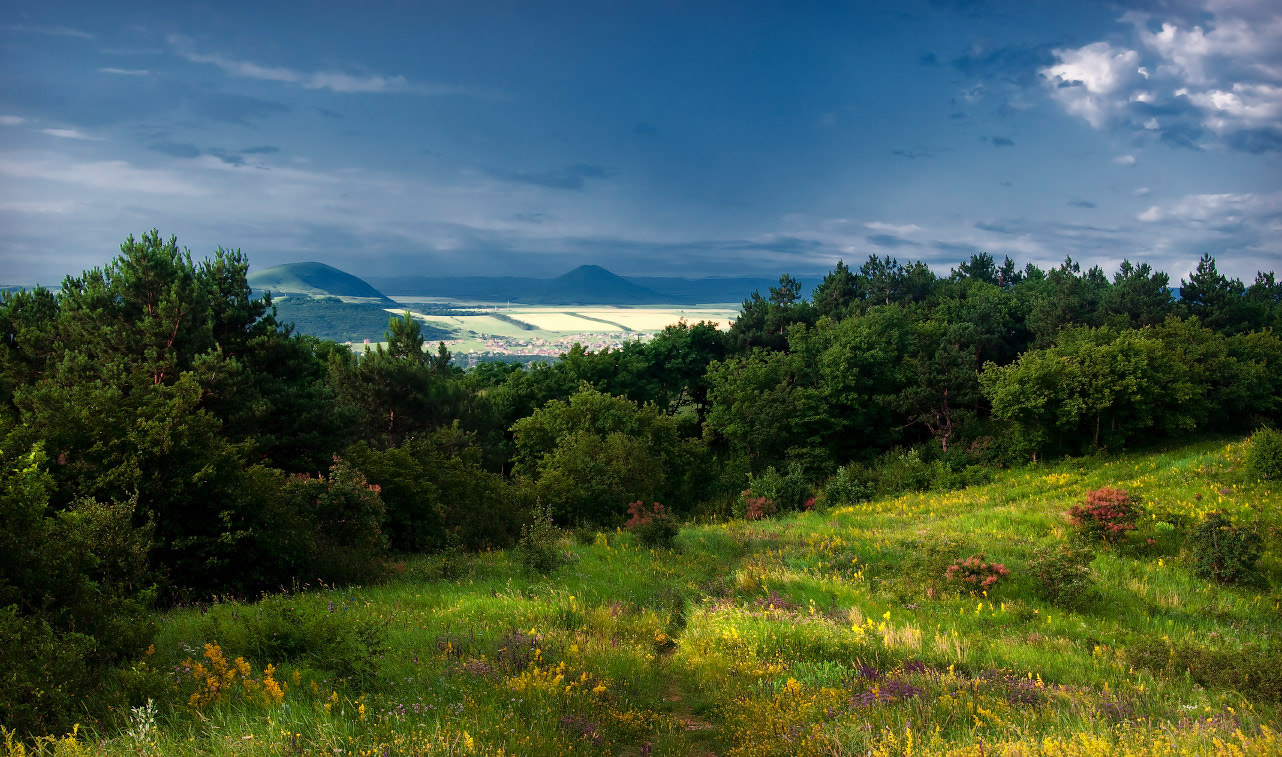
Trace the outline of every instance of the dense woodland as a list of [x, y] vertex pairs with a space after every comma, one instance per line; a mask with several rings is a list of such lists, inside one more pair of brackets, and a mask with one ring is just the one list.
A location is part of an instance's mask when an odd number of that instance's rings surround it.
[[108, 266], [67, 278], [59, 292], [37, 289], [4, 294], [0, 311], [0, 694], [11, 723], [31, 733], [64, 728], [96, 703], [104, 681], [147, 648], [154, 608], [313, 584], [375, 581], [390, 569], [397, 553], [480, 549], [513, 544], [535, 510], [547, 509], [560, 527], [620, 525], [633, 501], [661, 502], [680, 517], [740, 517], [755, 500], [783, 510], [985, 481], [1001, 466], [1201, 432], [1246, 431], [1282, 417], [1282, 285], [1266, 272], [1249, 284], [1221, 275], [1208, 255], [1185, 282], [1130, 261], [1111, 274], [1067, 261], [1049, 271], [977, 254], [942, 278], [922, 264], [873, 257], [854, 269], [840, 262], [806, 301], [793, 278], [748, 299], [728, 333], [703, 323], [671, 326], [651, 340], [593, 354], [577, 347], [554, 364], [488, 364], [463, 372], [408, 316], [390, 320], [385, 345], [358, 355], [343, 345], [293, 333], [269, 300], [250, 293], [245, 255], [221, 249], [201, 262], [155, 231], [126, 241]]

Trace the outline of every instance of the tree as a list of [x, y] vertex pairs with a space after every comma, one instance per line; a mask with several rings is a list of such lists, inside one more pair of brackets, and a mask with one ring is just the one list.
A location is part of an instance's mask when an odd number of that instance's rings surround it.
[[466, 404], [464, 388], [450, 370], [450, 355], [442, 343], [435, 358], [425, 353], [419, 324], [408, 314], [390, 319], [387, 334], [387, 349], [380, 344], [374, 349], [367, 348], [360, 357], [332, 354], [330, 365], [330, 383], [339, 400], [353, 409], [366, 440], [387, 446], [394, 446], [407, 438], [446, 426], [461, 415]]
[[800, 296], [801, 283], [796, 279], [786, 273], [780, 276], [778, 287], [770, 287], [770, 301], [773, 305], [784, 308], [788, 307], [796, 303]]
[[1114, 277], [1112, 286], [1103, 293], [1100, 303], [1103, 320], [1109, 320], [1119, 327], [1139, 327], [1161, 324], [1174, 310], [1174, 304], [1169, 287], [1169, 277], [1164, 273], [1155, 271], [1145, 262], [1137, 266], [1125, 259]]
[[857, 278], [843, 261], [839, 260], [836, 266], [821, 282], [816, 288], [811, 298], [818, 316], [826, 316], [838, 320], [844, 316], [858, 296], [857, 285]]
[[[999, 284], [999, 272], [994, 259], [990, 254], [984, 252], [972, 255], [969, 261], [962, 262], [954, 272], [952, 278], [956, 281], [977, 281], [990, 284]], [[1009, 257], [1005, 262], [1010, 263]]]
[[551, 507], [556, 518], [563, 523], [588, 522], [602, 524], [621, 522], [627, 503], [640, 499], [663, 502], [680, 507], [691, 499], [692, 443], [681, 440], [674, 420], [651, 405], [640, 406], [622, 397], [610, 396], [585, 385], [567, 401], [554, 400], [512, 426], [516, 450], [514, 472], [531, 498]]

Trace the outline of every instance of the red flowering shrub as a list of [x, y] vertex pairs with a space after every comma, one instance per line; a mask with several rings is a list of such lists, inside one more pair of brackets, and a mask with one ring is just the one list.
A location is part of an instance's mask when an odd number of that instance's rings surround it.
[[1073, 506], [1070, 511], [1072, 522], [1084, 536], [1109, 542], [1115, 542], [1123, 538], [1127, 532], [1135, 529], [1138, 515], [1138, 498], [1121, 489], [1106, 487], [1088, 492], [1084, 504]]
[[680, 527], [667, 513], [663, 504], [655, 501], [648, 509], [640, 499], [628, 505], [629, 518], [625, 525], [628, 530], [634, 533], [642, 543], [651, 546], [671, 547]]
[[985, 561], [985, 555], [981, 553], [954, 562], [946, 569], [945, 576], [948, 581], [959, 584], [963, 587], [973, 591], [989, 590], [1003, 578], [1009, 575], [1009, 570], [1001, 563], [990, 563]]
[[751, 490], [744, 490], [739, 500], [736, 504], [734, 515], [750, 521], [762, 519], [774, 514], [777, 510], [776, 502], [764, 496], [754, 496]]

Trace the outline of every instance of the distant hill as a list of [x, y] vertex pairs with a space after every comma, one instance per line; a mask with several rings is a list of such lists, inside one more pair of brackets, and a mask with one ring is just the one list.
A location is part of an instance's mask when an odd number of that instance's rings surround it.
[[599, 266], [583, 265], [559, 277], [546, 282], [527, 297], [530, 302], [556, 304], [626, 304], [635, 305], [672, 303], [672, 298], [630, 281]]
[[[504, 276], [427, 277], [423, 276], [369, 277], [365, 280], [388, 295], [406, 297], [435, 297], [492, 302], [510, 301], [531, 304], [601, 304], [624, 305], [714, 303], [740, 303], [756, 290], [767, 296], [770, 287], [778, 284], [778, 278], [727, 277], [692, 279], [669, 277], [621, 277], [599, 266], [584, 265], [556, 279]], [[809, 296], [820, 278], [802, 278], [802, 296]]]
[[[298, 333], [341, 342], [383, 341], [390, 319], [396, 315], [386, 311], [382, 304], [369, 302], [345, 302], [335, 297], [316, 297], [301, 295], [292, 295], [275, 300], [278, 321], [282, 323], [292, 323]], [[439, 328], [430, 324], [420, 323], [421, 333], [427, 342], [452, 338], [456, 335], [452, 330]]]
[[359, 297], [394, 305], [391, 300], [364, 280], [331, 266], [317, 262], [301, 262], [281, 265], [250, 273], [247, 278], [250, 286], [256, 290], [267, 290], [274, 293], [301, 294], [312, 296]]

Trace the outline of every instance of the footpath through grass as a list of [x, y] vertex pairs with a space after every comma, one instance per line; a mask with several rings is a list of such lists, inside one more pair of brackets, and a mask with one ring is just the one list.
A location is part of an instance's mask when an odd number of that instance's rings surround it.
[[[388, 584], [344, 591], [312, 590], [249, 604], [228, 603], [166, 615], [153, 651], [121, 684], [131, 704], [153, 698], [155, 715], [122, 713], [120, 728], [62, 741], [62, 750], [117, 754], [567, 754], [675, 755], [934, 754], [1278, 754], [1282, 676], [1279, 531], [1282, 494], [1242, 473], [1241, 446], [1219, 441], [1152, 454], [1069, 462], [1002, 473], [994, 483], [955, 492], [918, 494], [790, 517], [686, 528], [673, 551], [642, 549], [628, 534], [608, 533], [566, 547], [576, 559], [547, 578], [525, 575], [514, 553], [416, 559]], [[1101, 485], [1119, 487], [1142, 496], [1149, 523], [1173, 523], [1121, 546], [1094, 546], [1093, 590], [1068, 607], [1042, 601], [1028, 567], [1036, 547], [1071, 539], [1067, 510]], [[1194, 577], [1183, 533], [1210, 509], [1259, 523], [1265, 533], [1267, 586], [1231, 589]], [[1010, 571], [985, 594], [950, 587], [944, 572], [953, 561], [981, 553]]]

